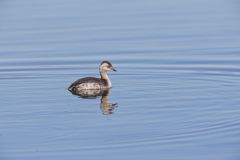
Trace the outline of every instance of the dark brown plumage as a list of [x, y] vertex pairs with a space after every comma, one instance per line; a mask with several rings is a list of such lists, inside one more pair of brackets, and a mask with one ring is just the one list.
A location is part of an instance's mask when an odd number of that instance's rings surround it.
[[79, 84], [88, 83], [95, 83], [99, 84], [103, 86], [106, 86], [107, 85], [107, 81], [104, 79], [93, 77], [87, 77], [79, 79], [74, 82], [69, 86], [68, 90], [72, 92], [76, 92], [77, 88], [77, 86], [81, 85]]
[[[107, 73], [107, 72], [111, 70], [116, 71], [110, 62], [106, 61], [102, 61], [99, 67], [99, 70], [101, 78], [91, 77], [82, 78], [77, 80], [71, 84], [68, 88], [68, 90], [72, 92], [72, 93], [76, 92], [80, 92], [80, 90], [103, 90], [111, 88], [112, 86], [111, 82]], [[87, 93], [88, 91], [86, 91], [83, 93]], [[89, 92], [89, 93], [92, 92], [94, 91], [89, 91]]]

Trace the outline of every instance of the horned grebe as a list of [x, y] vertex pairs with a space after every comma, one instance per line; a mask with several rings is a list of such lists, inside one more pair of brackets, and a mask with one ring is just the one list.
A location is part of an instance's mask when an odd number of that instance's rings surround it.
[[94, 90], [98, 91], [110, 88], [112, 87], [112, 85], [107, 73], [107, 71], [111, 70], [116, 71], [110, 62], [106, 61], [102, 61], [99, 67], [99, 71], [101, 76], [101, 78], [90, 77], [82, 78], [76, 81], [69, 86], [68, 90], [72, 92], [72, 93], [77, 92], [79, 92], [85, 90], [84, 92], [87, 90]]

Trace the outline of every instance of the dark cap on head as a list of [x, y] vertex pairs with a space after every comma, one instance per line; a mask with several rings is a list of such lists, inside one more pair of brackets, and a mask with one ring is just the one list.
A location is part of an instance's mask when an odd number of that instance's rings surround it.
[[105, 63], [108, 64], [108, 68], [109, 68], [114, 71], [116, 72], [117, 71], [109, 61], [104, 60], [104, 61], [101, 62], [100, 66]]
[[110, 66], [112, 66], [112, 65], [109, 61], [103, 60], [105, 61], [102, 61], [100, 65], [101, 65], [105, 63], [106, 63]]

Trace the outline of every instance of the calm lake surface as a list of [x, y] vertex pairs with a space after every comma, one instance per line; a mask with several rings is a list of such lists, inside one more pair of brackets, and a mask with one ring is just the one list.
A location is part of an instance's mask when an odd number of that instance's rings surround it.
[[[238, 160], [240, 156], [240, 11], [240, 2], [233, 0], [174, 0], [170, 1], [156, 0], [124, 0], [120, 1], [98, 0], [81, 1], [75, 0], [43, 0], [39, 1], [25, 0], [1, 0], [0, 5], [0, 86], [1, 90], [0, 103], [0, 160], [94, 160], [98, 159], [111, 160], [144, 160], [148, 159], [179, 160]], [[111, 72], [110, 75], [113, 85], [105, 103], [110, 104], [116, 104], [115, 108], [110, 109], [102, 107], [101, 96], [94, 99], [84, 99], [73, 95], [66, 89], [72, 82], [79, 78], [89, 76], [98, 76], [98, 65], [103, 60], [109, 60], [119, 72]]]

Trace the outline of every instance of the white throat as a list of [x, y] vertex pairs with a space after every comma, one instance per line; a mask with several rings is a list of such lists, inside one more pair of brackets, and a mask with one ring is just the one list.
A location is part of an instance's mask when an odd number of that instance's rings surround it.
[[101, 77], [101, 78], [106, 80], [109, 88], [113, 87], [112, 86], [111, 82], [108, 75], [106, 71], [102, 71], [101, 73], [100, 71]]

